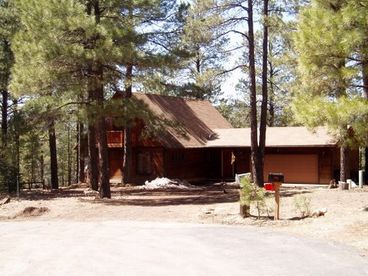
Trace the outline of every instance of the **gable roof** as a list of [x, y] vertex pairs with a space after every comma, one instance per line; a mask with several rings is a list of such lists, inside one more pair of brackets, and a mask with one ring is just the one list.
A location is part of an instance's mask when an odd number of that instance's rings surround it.
[[[156, 137], [163, 146], [167, 148], [201, 148], [250, 147], [250, 128], [233, 128], [230, 124], [208, 100], [199, 100], [153, 94], [134, 93], [132, 97], [145, 103], [153, 113], [170, 121], [176, 122], [180, 129], [186, 133], [185, 137], [172, 127], [167, 127], [167, 132], [159, 137]], [[337, 142], [332, 136], [328, 134], [327, 129], [323, 127], [316, 128], [312, 132], [305, 127], [268, 127], [266, 135], [266, 147], [329, 147], [336, 146]], [[119, 95], [114, 96], [119, 97]]]
[[186, 133], [185, 137], [179, 134], [178, 131], [171, 127], [166, 128], [168, 133], [158, 138], [163, 145], [164, 146], [170, 148], [194, 148], [203, 147], [206, 145], [208, 138], [215, 135], [214, 129], [224, 129], [231, 128], [231, 125], [208, 100], [183, 99], [179, 97], [165, 96], [153, 94], [133, 93], [133, 97], [144, 102], [156, 115], [177, 123], [180, 128]]
[[[323, 127], [319, 127], [312, 131], [309, 130], [305, 127], [268, 127], [266, 131], [266, 147], [317, 147], [334, 146], [338, 143], [332, 136], [328, 134], [327, 129]], [[250, 128], [231, 128], [229, 129], [217, 129], [213, 130], [217, 133], [217, 139], [209, 140], [206, 144], [206, 147], [251, 147], [250, 134]]]

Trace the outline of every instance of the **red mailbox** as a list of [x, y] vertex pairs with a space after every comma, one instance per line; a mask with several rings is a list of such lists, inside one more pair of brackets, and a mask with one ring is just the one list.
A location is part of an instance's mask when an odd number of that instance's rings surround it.
[[274, 191], [275, 189], [274, 184], [272, 183], [264, 183], [264, 186], [265, 190], [270, 191]]

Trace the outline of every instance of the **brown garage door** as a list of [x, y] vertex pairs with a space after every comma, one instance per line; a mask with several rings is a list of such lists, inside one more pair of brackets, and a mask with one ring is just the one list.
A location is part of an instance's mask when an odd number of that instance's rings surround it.
[[265, 165], [264, 169], [265, 175], [265, 180], [267, 180], [269, 172], [280, 172], [284, 174], [285, 178], [285, 183], [319, 183], [318, 174], [318, 156], [313, 154], [291, 154], [287, 155], [283, 154], [275, 154], [273, 155], [265, 155]]

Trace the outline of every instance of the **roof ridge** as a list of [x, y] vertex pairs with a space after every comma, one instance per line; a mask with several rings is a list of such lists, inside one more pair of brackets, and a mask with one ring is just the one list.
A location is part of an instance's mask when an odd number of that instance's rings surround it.
[[136, 91], [132, 93], [134, 94], [132, 95], [136, 94], [145, 95], [150, 95], [160, 97], [164, 97], [178, 99], [182, 99], [186, 101], [203, 102], [207, 102], [211, 104], [211, 102], [207, 99], [201, 99], [188, 97], [169, 95], [165, 95], [154, 93], [148, 93], [140, 91]]

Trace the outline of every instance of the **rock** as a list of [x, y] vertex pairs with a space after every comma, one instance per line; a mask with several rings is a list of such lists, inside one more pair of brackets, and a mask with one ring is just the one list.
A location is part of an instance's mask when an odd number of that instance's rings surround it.
[[40, 216], [50, 211], [49, 208], [45, 207], [37, 207], [29, 206], [31, 207], [26, 207], [23, 211], [18, 214], [17, 216], [29, 217]]
[[205, 209], [203, 212], [205, 213], [203, 214], [212, 214], [214, 211], [214, 209], [210, 208], [209, 209]]
[[312, 212], [311, 217], [317, 217], [324, 216], [327, 212], [327, 208], [320, 208], [322, 209], [317, 209]]
[[0, 200], [0, 206], [6, 204], [10, 202], [10, 197], [6, 197]]

